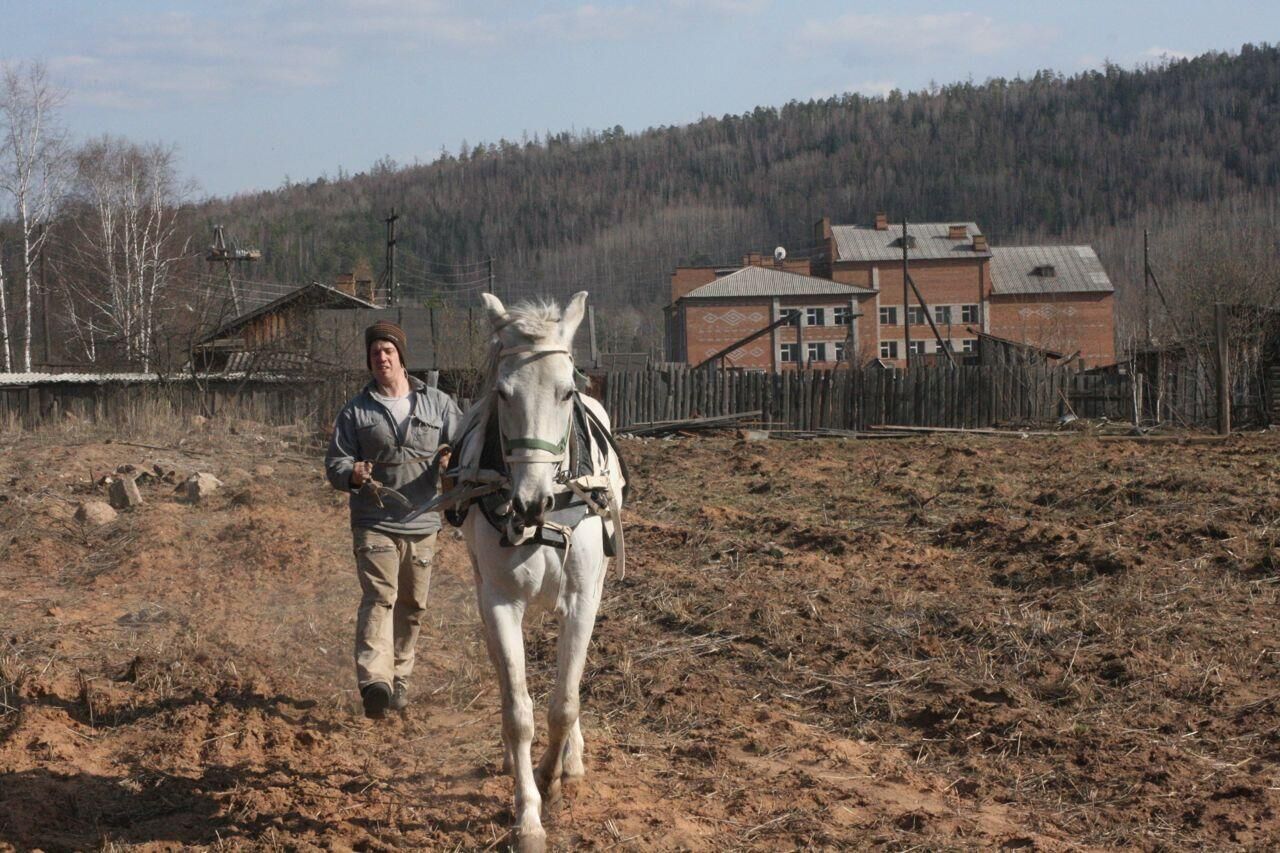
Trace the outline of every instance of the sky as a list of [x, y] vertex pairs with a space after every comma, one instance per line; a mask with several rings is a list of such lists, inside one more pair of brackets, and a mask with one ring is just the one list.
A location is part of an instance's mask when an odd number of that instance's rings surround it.
[[834, 2], [827, 0], [653, 0], [649, 2], [494, 2], [490, 0], [239, 0], [195, 3], [148, 0], [0, 0], [0, 62], [43, 61], [67, 94], [60, 117], [74, 140], [109, 134], [176, 145], [183, 169], [204, 195], [227, 196], [366, 170], [385, 157], [401, 165], [428, 162], [463, 145], [621, 126], [629, 132], [850, 92], [875, 95], [967, 80], [1027, 76], [1045, 68], [1071, 75], [1111, 62], [1128, 67], [1211, 51], [1238, 51], [1242, 43], [1280, 42], [1280, 2], [1081, 0]]

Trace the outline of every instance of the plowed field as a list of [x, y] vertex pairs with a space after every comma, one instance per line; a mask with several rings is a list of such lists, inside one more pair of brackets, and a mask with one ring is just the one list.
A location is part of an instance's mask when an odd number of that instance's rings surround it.
[[[627, 517], [628, 573], [610, 576], [583, 692], [588, 775], [545, 820], [554, 849], [1270, 849], [1280, 841], [1280, 435], [1271, 432], [1197, 444], [1068, 438], [945, 437], [886, 441], [739, 442], [731, 437], [624, 442], [636, 489]], [[505, 844], [512, 783], [501, 772], [497, 691], [481, 642], [463, 543], [444, 536], [409, 712], [374, 724], [359, 715], [350, 658], [357, 593], [344, 501], [322, 481], [319, 449], [289, 432], [243, 423], [108, 440], [83, 428], [0, 438], [0, 849], [499, 849]], [[142, 480], [143, 504], [99, 528], [74, 520], [78, 502], [103, 496], [100, 477], [124, 464], [151, 471], [176, 473]], [[554, 621], [534, 620], [529, 647], [538, 713], [554, 661]], [[203, 470], [226, 484], [201, 504], [178, 499], [172, 482]]]

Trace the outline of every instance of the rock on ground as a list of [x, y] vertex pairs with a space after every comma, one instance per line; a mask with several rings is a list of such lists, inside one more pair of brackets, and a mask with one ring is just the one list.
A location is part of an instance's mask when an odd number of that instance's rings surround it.
[[224, 484], [210, 473], [199, 472], [190, 476], [183, 484], [183, 492], [190, 502], [199, 502], [213, 494]]
[[101, 526], [114, 521], [117, 517], [116, 511], [106, 502], [95, 500], [81, 503], [77, 508], [74, 516], [77, 521], [93, 526]]

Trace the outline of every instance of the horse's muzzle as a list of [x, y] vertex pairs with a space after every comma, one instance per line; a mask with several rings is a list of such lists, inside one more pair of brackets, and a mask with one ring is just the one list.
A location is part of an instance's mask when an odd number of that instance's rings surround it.
[[554, 497], [549, 495], [540, 501], [527, 502], [517, 497], [511, 501], [512, 526], [518, 530], [527, 527], [537, 527], [543, 523], [546, 514], [554, 504]]

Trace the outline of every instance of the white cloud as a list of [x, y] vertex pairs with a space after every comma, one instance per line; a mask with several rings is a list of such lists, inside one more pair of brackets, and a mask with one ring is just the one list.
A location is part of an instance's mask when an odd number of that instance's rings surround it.
[[868, 80], [848, 85], [842, 88], [820, 90], [812, 93], [810, 97], [818, 100], [822, 100], [843, 95], [847, 93], [854, 93], [870, 97], [886, 97], [891, 91], [902, 88], [895, 80]]
[[176, 12], [144, 17], [124, 18], [80, 52], [52, 58], [49, 65], [68, 83], [77, 101], [116, 108], [144, 109], [181, 99], [226, 99], [245, 92], [279, 92], [330, 85], [339, 79], [343, 69], [369, 55], [390, 49], [402, 51], [440, 43], [475, 45], [494, 42], [498, 37], [478, 19], [454, 12], [450, 3], [395, 0], [315, 0], [305, 4], [286, 2], [265, 11], [252, 7], [209, 13]]
[[1142, 58], [1149, 60], [1161, 61], [1168, 60], [1183, 60], [1192, 58], [1193, 54], [1161, 47], [1157, 47], [1153, 46], [1146, 49], [1141, 55]]
[[562, 12], [554, 12], [538, 15], [530, 23], [530, 27], [553, 39], [569, 41], [612, 41], [634, 36], [639, 30], [655, 28], [662, 20], [662, 16], [653, 9], [637, 5], [603, 6], [587, 3]]
[[771, 0], [667, 0], [674, 10], [687, 12], [695, 14], [708, 13], [719, 16], [753, 16], [761, 14], [771, 6]]
[[427, 43], [448, 43], [468, 45], [493, 44], [501, 39], [500, 27], [471, 12], [463, 4], [435, 0], [321, 0], [300, 14], [291, 15], [281, 23], [286, 31], [298, 37], [324, 37], [360, 43], [362, 47], [386, 46], [387, 40], [399, 47], [417, 47]]
[[919, 56], [926, 51], [978, 55], [993, 55], [1016, 47], [1021, 49], [1050, 41], [1055, 33], [1047, 27], [1006, 21], [973, 12], [954, 12], [937, 14], [897, 15], [851, 13], [829, 21], [810, 20], [803, 25], [799, 34], [801, 41], [810, 46], [823, 48], [846, 47], [863, 55], [906, 55]]
[[1154, 46], [1137, 53], [1121, 56], [1102, 56], [1095, 54], [1083, 54], [1076, 59], [1077, 68], [1083, 70], [1093, 70], [1100, 69], [1109, 64], [1124, 68], [1136, 68], [1159, 63], [1193, 58], [1195, 54]]

